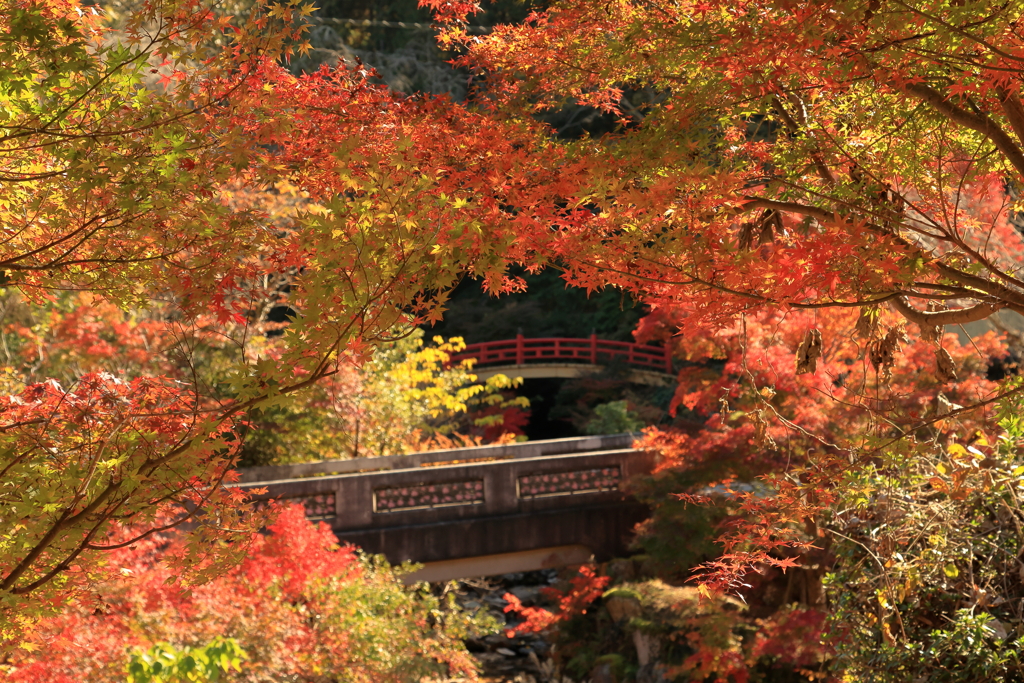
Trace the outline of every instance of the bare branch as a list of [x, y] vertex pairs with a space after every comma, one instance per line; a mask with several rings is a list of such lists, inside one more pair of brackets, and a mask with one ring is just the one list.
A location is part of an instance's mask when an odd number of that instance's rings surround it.
[[1024, 315], [1024, 294], [1000, 283], [967, 273], [941, 262], [936, 262], [935, 267], [941, 275], [961, 284], [988, 294], [993, 298], [1002, 302], [1004, 306]]
[[913, 307], [902, 297], [895, 297], [889, 300], [891, 306], [908, 320], [923, 327], [963, 324], [984, 319], [1003, 308], [1002, 304], [983, 303], [967, 308], [952, 310], [931, 312], [921, 311]]
[[[796, 134], [800, 132], [801, 126], [789, 113], [778, 98], [773, 96], [772, 101], [772, 105], [778, 115], [791, 133]], [[812, 152], [810, 156], [818, 173], [827, 184], [835, 185], [835, 179], [833, 175], [818, 153]]]
[[987, 137], [1020, 174], [1024, 177], [1024, 152], [1010, 137], [1005, 131], [986, 114], [971, 112], [952, 103], [939, 91], [923, 83], [904, 84], [900, 89], [918, 98], [951, 121], [965, 127], [978, 132]]
[[996, 90], [1002, 98], [1000, 103], [1006, 117], [1019, 141], [1024, 145], [1024, 105], [1018, 97], [1007, 89], [1001, 87]]

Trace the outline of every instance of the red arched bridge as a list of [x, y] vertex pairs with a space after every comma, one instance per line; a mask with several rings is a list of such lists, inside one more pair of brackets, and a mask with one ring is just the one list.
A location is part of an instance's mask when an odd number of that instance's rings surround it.
[[628, 495], [624, 485], [631, 477], [652, 472], [656, 455], [633, 447], [633, 434], [620, 434], [489, 446], [376, 458], [363, 458], [241, 470], [240, 487], [266, 489], [257, 497], [304, 504], [308, 517], [326, 521], [342, 541], [350, 542], [372, 553], [382, 553], [393, 563], [412, 561], [427, 564], [415, 579], [439, 580], [495, 574], [586, 562], [593, 554], [600, 560], [625, 552], [634, 526], [648, 516], [648, 508]]
[[503, 373], [529, 377], [573, 377], [600, 369], [601, 363], [618, 362], [629, 366], [634, 381], [659, 384], [667, 382], [672, 372], [672, 362], [669, 349], [650, 345], [600, 339], [593, 334], [588, 338], [571, 338], [555, 337], [527, 338], [520, 334], [514, 339], [469, 344], [463, 351], [452, 356], [453, 361], [476, 359], [477, 374], [482, 377]]

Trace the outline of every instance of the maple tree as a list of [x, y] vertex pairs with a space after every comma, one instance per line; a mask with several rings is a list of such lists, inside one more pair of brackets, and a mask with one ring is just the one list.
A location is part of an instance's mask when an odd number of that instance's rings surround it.
[[[695, 331], [769, 304], [800, 308], [891, 305], [910, 321], [930, 325], [965, 323], [1022, 306], [1016, 278], [1021, 239], [1011, 222], [1024, 163], [1019, 136], [1024, 135], [1018, 62], [1020, 6], [1012, 2], [994, 12], [977, 2], [919, 7], [897, 3], [678, 3], [670, 7], [572, 1], [534, 15], [522, 25], [499, 27], [485, 37], [466, 38], [455, 25], [446, 40], [463, 40], [468, 54], [459, 61], [486, 74], [485, 103], [500, 111], [522, 112], [560, 105], [568, 98], [621, 114], [627, 126], [614, 145], [584, 139], [573, 146], [572, 158], [590, 162], [566, 200], [565, 228], [532, 235], [535, 247], [562, 260], [570, 281], [593, 287], [615, 284], [641, 292], [647, 303], [687, 305], [686, 329]], [[637, 112], [623, 98], [623, 87], [640, 82], [662, 93], [659, 105]], [[441, 19], [463, 19], [471, 3], [431, 3]], [[952, 305], [949, 310], [923, 310], [927, 302]]]
[[[460, 63], [478, 70], [487, 84], [479, 99], [495, 116], [521, 117], [571, 100], [620, 114], [624, 128], [612, 141], [583, 139], [566, 146], [562, 220], [528, 236], [536, 260], [558, 263], [569, 282], [593, 288], [614, 285], [634, 291], [649, 305], [674, 311], [674, 332], [688, 342], [760, 311], [860, 309], [867, 353], [887, 403], [896, 397], [887, 385], [907, 322], [935, 349], [932, 397], [955, 379], [940, 327], [985, 319], [1002, 310], [1021, 311], [1021, 284], [1016, 274], [1023, 251], [1015, 222], [1024, 161], [1022, 136], [1020, 3], [1009, 3], [994, 10], [983, 3], [783, 2], [637, 4], [563, 2], [519, 25], [498, 27], [486, 36], [467, 36], [458, 26], [474, 10], [472, 3], [426, 2], [450, 27], [444, 39], [466, 48]], [[823, 353], [823, 324], [811, 317], [788, 349], [797, 356], [797, 373], [813, 372]], [[634, 83], [662, 93], [655, 104], [638, 111], [623, 94]], [[763, 377], [762, 417], [782, 417], [769, 401], [774, 377]], [[939, 420], [919, 409], [915, 423], [900, 428], [906, 435]], [[882, 416], [893, 406], [859, 404], [856, 410]], [[972, 397], [975, 404], [994, 405], [998, 394]], [[878, 323], [882, 308], [894, 311], [898, 320]], [[949, 412], [954, 417], [973, 408], [967, 404]]]
[[[203, 226], [228, 215], [209, 190], [209, 182], [225, 175], [208, 132], [193, 124], [204, 111], [201, 77], [173, 66], [188, 56], [206, 60], [210, 77], [226, 76], [241, 66], [279, 51], [299, 11], [283, 5], [275, 11], [276, 29], [259, 34], [240, 27], [230, 47], [213, 53], [192, 48], [231, 25], [201, 6], [165, 4], [142, 7], [114, 34], [102, 25], [100, 10], [63, 3], [6, 2], [0, 10], [5, 74], [0, 86], [4, 109], [0, 132], [0, 162], [4, 183], [0, 214], [5, 236], [2, 258], [6, 284], [39, 301], [55, 289], [95, 289], [124, 304], [144, 296], [138, 285], [165, 272], [201, 272], [201, 266], [258, 225], [245, 219], [233, 229], [214, 231]], [[108, 548], [105, 530], [110, 520], [140, 512], [139, 522], [151, 521], [153, 531], [171, 522], [157, 519], [165, 502], [209, 504], [216, 520], [231, 525], [239, 496], [213, 490], [228, 470], [232, 424], [222, 419], [206, 420], [198, 393], [160, 376], [123, 380], [106, 373], [88, 373], [63, 386], [52, 380], [23, 386], [4, 398], [3, 467], [2, 640], [14, 639], [40, 609], [52, 609], [54, 599], [29, 595], [53, 585], [58, 592], [91, 579], [87, 554]], [[196, 537], [216, 538], [216, 523]], [[198, 165], [205, 178], [187, 174]], [[162, 82], [145, 88], [148, 75]], [[8, 370], [4, 381], [19, 379]]]
[[[690, 469], [690, 503], [710, 470], [728, 478], [770, 473], [764, 488], [724, 483], [704, 493], [723, 494], [729, 514], [724, 553], [705, 566], [702, 586], [734, 591], [773, 571], [815, 571], [802, 600], [822, 604], [821, 575], [844, 557], [830, 584], [844, 603], [835, 618], [847, 619], [844, 666], [854, 675], [935, 677], [962, 669], [985, 679], [1014, 675], [1020, 643], [991, 635], [1022, 616], [1008, 606], [1021, 595], [1020, 582], [973, 575], [980, 583], [958, 578], [965, 567], [991, 563], [991, 543], [1013, 549], [1020, 431], [1009, 422], [1023, 387], [1015, 376], [984, 375], [1008, 353], [992, 336], [962, 345], [944, 329], [986, 319], [1002, 329], [1022, 308], [1021, 190], [1024, 185], [1023, 4], [950, 1], [727, 2], [558, 2], [517, 26], [499, 26], [485, 36], [469, 36], [461, 26], [475, 10], [473, 2], [423, 1], [448, 28], [442, 39], [465, 50], [457, 63], [477, 73], [476, 103], [497, 118], [519, 120], [550, 137], [538, 118], [563, 106], [591, 106], [620, 120], [615, 134], [566, 142], [560, 220], [524, 237], [527, 259], [561, 268], [568, 282], [592, 289], [614, 286], [627, 289], [656, 310], [640, 332], [679, 342], [680, 356], [705, 365], [684, 367], [675, 406], [695, 410], [701, 429], [650, 436], [647, 442]], [[931, 513], [947, 521], [948, 534], [925, 521]]]
[[[943, 382], [931, 344], [910, 331], [884, 380], [863, 351], [868, 340], [857, 331], [859, 315], [851, 310], [824, 312], [763, 312], [697, 343], [680, 344], [677, 351], [697, 363], [683, 370], [676, 400], [688, 413], [683, 430], [648, 430], [643, 443], [665, 455], [660, 474], [638, 485], [636, 494], [651, 503], [655, 514], [641, 527], [639, 541], [669, 577], [692, 580], [695, 566], [703, 589], [738, 592], [771, 623], [792, 601], [832, 620], [823, 644], [835, 670], [880, 680], [899, 680], [909, 675], [936, 677], [940, 671], [978, 671], [995, 680], [1009, 675], [1019, 658], [1018, 643], [1010, 638], [1004, 651], [992, 634], [1022, 616], [1010, 606], [1023, 589], [1001, 560], [1017, 545], [1012, 517], [1021, 473], [1019, 431], [1005, 418], [1018, 410], [1014, 397], [955, 415], [960, 406], [998, 397], [1002, 382], [988, 377], [990, 366], [1008, 352], [1001, 339], [990, 332], [962, 345], [955, 335], [946, 334], [941, 344], [954, 360], [958, 381]], [[821, 328], [823, 353], [814, 372], [799, 375], [792, 354], [813, 315]], [[645, 320], [646, 334], [664, 334], [674, 315], [665, 309]], [[718, 547], [685, 543], [697, 534], [716, 538]], [[900, 329], [898, 313], [883, 313], [877, 322]], [[986, 568], [960, 571], [967, 563]], [[717, 372], [706, 362], [718, 357]], [[970, 646], [955, 645], [963, 637]]]
[[[229, 563], [245, 553], [245, 543], [220, 547], [215, 543], [264, 524], [260, 516], [242, 520], [239, 493], [219, 488], [237, 455], [241, 422], [253, 411], [265, 410], [338, 371], [343, 356], [360, 358], [398, 324], [437, 315], [447, 291], [465, 271], [486, 276], [494, 289], [508, 288], [501, 249], [513, 240], [509, 217], [504, 238], [496, 240], [462, 217], [465, 201], [454, 196], [462, 175], [448, 172], [455, 159], [482, 159], [502, 136], [497, 128], [470, 148], [455, 146], [448, 127], [422, 125], [447, 116], [456, 130], [481, 120], [447, 103], [405, 99], [368, 84], [366, 71], [344, 69], [296, 78], [275, 61], [300, 45], [307, 5], [255, 3], [247, 19], [218, 15], [211, 4], [172, 1], [144, 3], [110, 27], [98, 6], [12, 0], [0, 7], [4, 77], [0, 84], [4, 108], [0, 129], [0, 220], [6, 235], [0, 258], [6, 286], [35, 304], [51, 301], [60, 290], [90, 291], [105, 303], [148, 316], [164, 347], [152, 357], [81, 374], [84, 365], [111, 356], [99, 340], [82, 350], [72, 340], [89, 343], [84, 329], [56, 341], [66, 365], [60, 382], [17, 368], [5, 372], [11, 394], [4, 398], [2, 485], [3, 552], [0, 556], [0, 636], [9, 643], [39, 614], [55, 609], [105, 571], [104, 554], [117, 548], [103, 541], [114, 520], [135, 519], [141, 537], [189, 519], [202, 507], [191, 555], [180, 562], [182, 581], [203, 580], [219, 569], [197, 560], [214, 543]], [[219, 358], [213, 387], [193, 371], [207, 350]], [[125, 352], [156, 341], [144, 333], [120, 344]], [[544, 180], [518, 186], [524, 206]], [[284, 329], [267, 318], [274, 309], [286, 311]]]
[[[868, 459], [902, 434], [924, 442], [945, 442], [990, 429], [996, 410], [994, 404], [939, 420], [962, 406], [985, 401], [999, 394], [1000, 382], [988, 379], [989, 363], [1009, 353], [1002, 339], [990, 332], [963, 345], [953, 333], [943, 336], [941, 349], [949, 354], [958, 381], [945, 381], [935, 361], [936, 347], [902, 326], [896, 313], [883, 312], [875, 322], [892, 326], [893, 336], [906, 334], [891, 366], [876, 369], [865, 352], [871, 338], [857, 311], [839, 309], [828, 311], [761, 312], [699, 340], [665, 339], [688, 365], [681, 370], [673, 407], [680, 412], [675, 428], [649, 429], [641, 443], [663, 454], [657, 478], [640, 483], [635, 493], [652, 502], [656, 513], [641, 529], [640, 543], [664, 563], [669, 574], [692, 567], [677, 561], [710, 550], [680, 543], [676, 537], [693, 534], [677, 524], [702, 524], [673, 493], [693, 492], [720, 481], [726, 491], [732, 482], [740, 482], [754, 500], [772, 487], [750, 489], [749, 482], [769, 473], [804, 479], [809, 491], [823, 485], [827, 497], [838, 473], [855, 468], [848, 458], [852, 452]], [[756, 529], [743, 525], [727, 534], [729, 550], [750, 546], [750, 533], [764, 541], [775, 538], [760, 554], [745, 556], [756, 563], [783, 561], [768, 554], [786, 545], [785, 533], [766, 522]], [[813, 373], [800, 373], [792, 354], [810, 326], [821, 329], [822, 354]], [[646, 339], [663, 339], [677, 326], [680, 313], [663, 307], [643, 320], [639, 333]], [[794, 532], [797, 545], [806, 548], [810, 541], [799, 526]], [[835, 456], [848, 460], [838, 465]]]

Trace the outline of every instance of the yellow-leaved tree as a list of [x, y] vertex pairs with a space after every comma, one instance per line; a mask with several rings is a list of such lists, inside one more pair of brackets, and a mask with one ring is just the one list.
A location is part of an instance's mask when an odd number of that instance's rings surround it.
[[529, 400], [511, 393], [523, 380], [499, 374], [482, 380], [473, 372], [474, 360], [451, 361], [466, 345], [460, 336], [445, 340], [437, 335], [427, 344], [422, 329], [416, 329], [376, 348], [364, 363], [351, 362], [340, 365], [340, 371], [311, 389], [304, 399], [265, 411], [247, 436], [242, 458], [242, 465], [283, 464], [315, 460], [396, 455], [415, 451], [517, 439], [528, 416]]

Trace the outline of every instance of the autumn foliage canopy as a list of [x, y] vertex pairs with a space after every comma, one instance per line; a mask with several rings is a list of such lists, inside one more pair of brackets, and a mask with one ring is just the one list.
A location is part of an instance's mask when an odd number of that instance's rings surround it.
[[[687, 364], [674, 404], [707, 418], [705, 433], [650, 436], [681, 461], [696, 462], [714, 450], [736, 454], [754, 474], [783, 470], [770, 503], [749, 495], [743, 505], [755, 520], [708, 575], [711, 586], [733, 588], [764, 563], [788, 569], [811, 546], [821, 549], [825, 523], [845, 495], [861, 486], [869, 508], [877, 503], [876, 477], [911, 459], [943, 470], [916, 471], [921, 486], [960, 506], [972, 495], [964, 453], [978, 452], [975, 470], [1011, 465], [1016, 437], [1008, 409], [1021, 389], [1016, 377], [994, 377], [987, 367], [1008, 351], [994, 335], [969, 342], [958, 326], [1024, 313], [1020, 219], [1024, 169], [1024, 7], [1018, 2], [766, 1], [649, 3], [572, 0], [480, 37], [464, 31], [473, 3], [426, 1], [478, 88], [468, 103], [390, 93], [357, 64], [295, 76], [280, 61], [303, 46], [306, 5], [258, 1], [245, 17], [221, 16], [213, 4], [167, 0], [144, 3], [120, 23], [75, 2], [1, 1], [0, 90], [0, 262], [5, 286], [33, 304], [53, 303], [59, 290], [84, 290], [124, 310], [158, 310], [142, 349], [158, 337], [160, 360], [48, 379], [12, 361], [0, 428], [0, 628], [5, 639], [112, 568], [110, 553], [186, 519], [198, 526], [191, 548], [175, 561], [186, 584], [215, 574], [202, 552], [241, 537], [266, 520], [237, 518], [238, 498], [222, 489], [248, 419], [338, 371], [403, 324], [436, 320], [460, 278], [478, 277], [493, 294], [522, 288], [508, 267], [559, 268], [572, 286], [625, 288], [654, 309], [640, 334], [678, 345], [680, 359], [726, 361], [723, 374]], [[557, 141], [543, 114], [567, 105], [592, 107], [617, 120], [617, 133]], [[215, 384], [196, 370], [213, 337], [222, 350]], [[873, 627], [894, 643], [901, 627], [884, 605]], [[267, 326], [268, 310], [286, 307], [287, 325]], [[115, 527], [130, 520], [138, 537], [116, 540]]]

